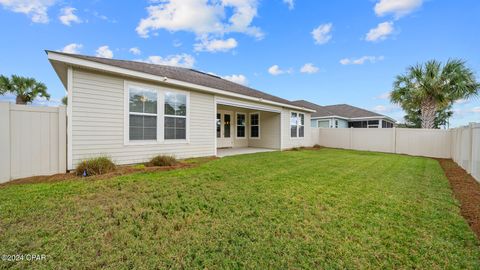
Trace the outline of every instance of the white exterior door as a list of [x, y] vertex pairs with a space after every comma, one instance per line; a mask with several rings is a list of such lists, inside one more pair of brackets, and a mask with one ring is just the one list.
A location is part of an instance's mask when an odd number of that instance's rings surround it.
[[232, 128], [233, 118], [233, 112], [229, 111], [219, 111], [221, 110], [217, 111], [216, 121], [217, 125], [216, 126], [217, 148], [222, 148], [233, 147], [233, 132]]

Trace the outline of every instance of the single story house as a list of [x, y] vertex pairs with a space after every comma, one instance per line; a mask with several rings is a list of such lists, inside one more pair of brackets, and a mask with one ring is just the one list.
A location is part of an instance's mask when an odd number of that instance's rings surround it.
[[68, 93], [67, 117], [67, 169], [72, 170], [80, 161], [94, 156], [105, 155], [109, 156], [118, 164], [133, 164], [147, 161], [152, 157], [160, 154], [173, 155], [179, 158], [207, 156], [216, 156], [225, 148], [246, 148], [251, 147], [281, 150], [310, 145], [310, 128], [311, 115], [315, 110], [257, 90], [225, 80], [217, 76], [186, 68], [158, 65], [139, 62], [109, 59], [50, 51], [46, 51], [48, 58]]
[[370, 111], [346, 104], [323, 106], [303, 100], [292, 101], [298, 106], [309, 108], [316, 110], [316, 112], [311, 115], [311, 127], [328, 128], [391, 128], [395, 126], [396, 121], [390, 117]]

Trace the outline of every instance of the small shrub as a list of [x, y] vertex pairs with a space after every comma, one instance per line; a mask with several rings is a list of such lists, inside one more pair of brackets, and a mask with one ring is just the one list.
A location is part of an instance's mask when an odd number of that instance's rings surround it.
[[297, 147], [295, 147], [290, 150], [294, 151], [298, 151], [301, 149]]
[[318, 144], [316, 144], [312, 147], [316, 149], [318, 149], [322, 147]]
[[104, 157], [98, 157], [85, 160], [78, 164], [76, 168], [76, 175], [79, 176], [86, 176], [99, 175], [107, 173], [115, 170], [115, 165], [111, 160], [109, 157], [102, 156]]
[[177, 164], [178, 162], [176, 158], [172, 156], [163, 155], [160, 155], [153, 157], [148, 164], [150, 166], [172, 166]]
[[145, 168], [145, 164], [136, 164], [138, 165], [134, 165], [133, 168], [138, 169], [144, 169]]

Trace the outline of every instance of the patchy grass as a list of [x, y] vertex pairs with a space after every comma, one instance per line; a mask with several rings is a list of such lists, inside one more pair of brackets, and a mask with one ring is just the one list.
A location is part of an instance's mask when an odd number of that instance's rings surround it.
[[447, 180], [437, 161], [431, 159], [396, 155], [331, 149], [261, 153], [223, 158], [204, 163], [197, 167], [173, 171], [137, 173], [100, 181], [74, 181], [6, 186], [0, 189], [0, 254], [47, 254], [47, 260], [36, 262], [12, 262], [0, 261], [0, 268], [211, 268], [365, 268], [480, 269], [480, 249], [478, 241], [460, 214], [458, 201], [454, 200]]

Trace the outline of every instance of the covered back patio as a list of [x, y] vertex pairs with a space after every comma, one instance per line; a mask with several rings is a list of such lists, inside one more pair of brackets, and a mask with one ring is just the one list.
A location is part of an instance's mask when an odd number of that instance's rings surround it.
[[216, 142], [217, 156], [221, 157], [226, 156], [251, 153], [273, 151], [281, 149], [281, 110], [264, 106], [221, 99], [216, 99]]

